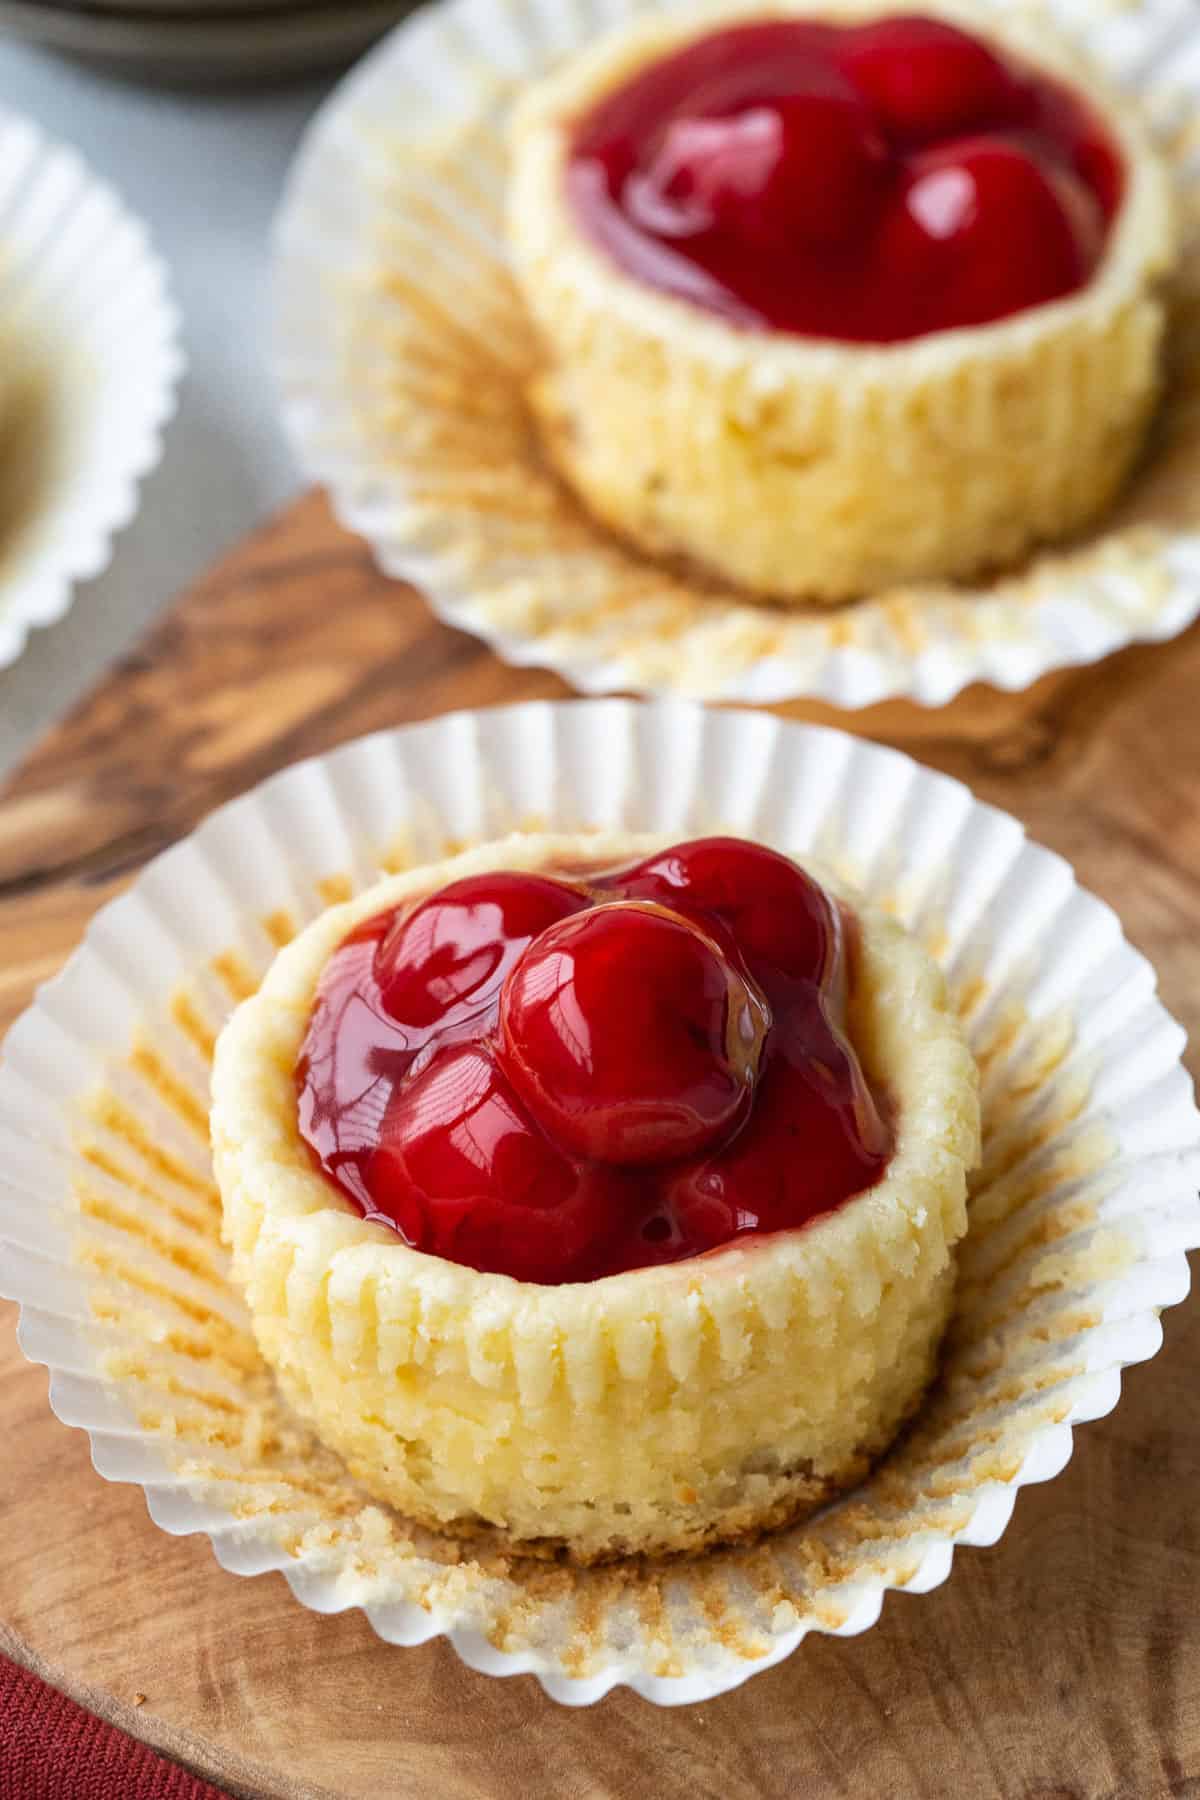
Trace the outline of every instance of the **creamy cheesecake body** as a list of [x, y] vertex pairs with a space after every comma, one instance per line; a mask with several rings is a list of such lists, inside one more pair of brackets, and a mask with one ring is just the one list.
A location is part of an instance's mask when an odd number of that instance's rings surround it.
[[487, 1530], [518, 1550], [595, 1562], [625, 1553], [693, 1550], [799, 1517], [859, 1480], [918, 1404], [932, 1376], [954, 1289], [954, 1247], [965, 1231], [967, 1174], [979, 1155], [977, 1074], [937, 969], [917, 943], [882, 915], [851, 900], [858, 938], [847, 1025], [865, 1073], [892, 1113], [895, 1147], [879, 1182], [801, 1229], [745, 1238], [695, 1258], [552, 1286], [468, 1267], [408, 1246], [391, 1226], [363, 1217], [332, 1186], [297, 1129], [296, 1068], [324, 968], [354, 927], [463, 878], [494, 870], [570, 871], [643, 857], [660, 839], [519, 836], [387, 880], [319, 917], [278, 956], [258, 993], [238, 1008], [216, 1047], [211, 1136], [235, 1278], [246, 1296], [259, 1344], [290, 1400], [372, 1494], [430, 1528], [469, 1535]]

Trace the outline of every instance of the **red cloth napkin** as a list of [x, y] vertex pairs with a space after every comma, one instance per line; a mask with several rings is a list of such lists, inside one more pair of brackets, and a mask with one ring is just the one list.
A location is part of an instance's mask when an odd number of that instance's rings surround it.
[[5, 1800], [229, 1800], [219, 1791], [83, 1709], [20, 1667], [0, 1656], [0, 1795]]

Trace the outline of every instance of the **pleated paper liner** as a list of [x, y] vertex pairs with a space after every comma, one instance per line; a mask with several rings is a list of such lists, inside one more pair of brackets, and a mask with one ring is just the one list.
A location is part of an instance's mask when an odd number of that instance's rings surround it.
[[139, 223], [110, 189], [91, 174], [74, 150], [48, 141], [33, 123], [0, 109], [0, 433], [0, 668], [18, 658], [31, 627], [48, 625], [69, 610], [75, 582], [98, 575], [110, 561], [113, 536], [136, 511], [138, 482], [158, 461], [182, 366], [177, 316], [168, 295], [165, 272]]
[[507, 662], [551, 667], [585, 692], [620, 690], [768, 703], [804, 695], [852, 709], [895, 695], [941, 705], [974, 679], [1019, 689], [1053, 668], [1092, 661], [1131, 641], [1172, 637], [1200, 613], [1200, 126], [1200, 21], [1187, 0], [1157, 0], [1136, 9], [1044, 0], [1033, 4], [1146, 103], [1177, 166], [1186, 242], [1175, 298], [1167, 404], [1151, 454], [1124, 500], [1086, 541], [1041, 555], [1014, 573], [975, 586], [913, 585], [837, 609], [775, 607], [669, 569], [622, 544], [588, 516], [544, 462], [524, 398], [540, 353], [508, 270], [504, 245], [505, 121], [520, 86], [620, 19], [663, 8], [668, 0], [548, 0], [535, 7], [497, 7], [492, 0], [455, 0], [429, 8], [398, 29], [328, 103], [312, 130], [293, 175], [277, 226], [278, 350], [286, 423], [306, 468], [330, 487], [339, 517], [366, 538], [385, 572], [414, 581], [440, 616], [486, 640]]
[[[1187, 1292], [1186, 1247], [1200, 1243], [1200, 1124], [1179, 1058], [1184, 1036], [1155, 999], [1153, 971], [1124, 941], [1114, 914], [1078, 887], [1066, 863], [1027, 842], [1015, 822], [898, 754], [836, 733], [746, 714], [585, 701], [460, 715], [362, 741], [288, 771], [222, 811], [145, 871], [129, 894], [99, 913], [80, 951], [11, 1031], [0, 1072], [0, 1258], [4, 1292], [20, 1301], [23, 1350], [51, 1368], [51, 1402], [62, 1420], [87, 1429], [100, 1474], [143, 1484], [154, 1519], [169, 1532], [207, 1532], [223, 1565], [241, 1574], [282, 1569], [301, 1603], [324, 1612], [362, 1605], [381, 1637], [406, 1645], [444, 1633], [471, 1666], [499, 1675], [532, 1670], [556, 1699], [590, 1703], [621, 1681], [661, 1704], [709, 1698], [789, 1653], [810, 1630], [855, 1634], [875, 1621], [887, 1588], [929, 1589], [948, 1575], [955, 1545], [992, 1543], [1006, 1527], [1019, 1486], [1054, 1475], [1070, 1457], [1072, 1428], [1117, 1403], [1121, 1365], [1151, 1357], [1161, 1343], [1157, 1312]], [[319, 910], [378, 876], [516, 828], [693, 832], [725, 828], [820, 858], [908, 923], [944, 965], [983, 1070], [986, 1143], [941, 1377], [913, 1428], [847, 1502], [758, 1544], [697, 1559], [587, 1571], [530, 1565], [423, 1533], [368, 1498], [279, 1400], [228, 1278], [207, 1139], [207, 1085], [214, 1038], [233, 1005], [256, 987], [274, 952]]]

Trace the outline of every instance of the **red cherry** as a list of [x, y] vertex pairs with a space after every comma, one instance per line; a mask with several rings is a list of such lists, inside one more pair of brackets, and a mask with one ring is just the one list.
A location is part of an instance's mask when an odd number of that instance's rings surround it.
[[682, 116], [669, 123], [647, 175], [632, 178], [626, 195], [631, 210], [641, 224], [667, 238], [720, 229], [759, 249], [835, 243], [870, 225], [879, 204], [882, 179], [888, 165], [887, 147], [867, 108], [849, 85], [818, 68], [798, 91], [758, 101], [727, 116]]
[[1001, 319], [1075, 291], [1089, 276], [1100, 252], [1103, 230], [1098, 203], [1078, 179], [1062, 169], [1049, 166], [1015, 141], [975, 138], [937, 147], [914, 160], [908, 184], [885, 225], [879, 248], [884, 280], [909, 293], [924, 330], [979, 324]]
[[482, 1010], [498, 993], [505, 976], [524, 948], [547, 926], [590, 904], [585, 893], [556, 880], [533, 874], [490, 872], [452, 883], [411, 912], [399, 916], [380, 944], [375, 972], [383, 1005], [391, 1018], [414, 1028], [438, 1027], [441, 1031]]
[[832, 978], [840, 946], [840, 925], [837, 912], [824, 891], [791, 860], [761, 845], [734, 838], [712, 837], [681, 844], [607, 878], [607, 882], [629, 898], [656, 901], [684, 912], [714, 913], [726, 928], [753, 972], [767, 982], [774, 971], [795, 979], [823, 982]]
[[968, 131], [1018, 125], [1032, 116], [1035, 104], [1031, 86], [982, 43], [945, 21], [917, 15], [888, 18], [846, 34], [839, 59], [842, 69], [871, 106], [880, 125], [903, 146], [916, 146]]
[[621, 1222], [626, 1193], [619, 1174], [569, 1160], [536, 1128], [486, 1046], [466, 1045], [442, 1051], [422, 1072], [396, 1089], [383, 1124], [379, 1144], [366, 1169], [366, 1184], [374, 1211], [392, 1223], [411, 1246], [468, 1266], [508, 1274], [517, 1279], [551, 1284], [586, 1277]]
[[516, 964], [502, 991], [500, 1019], [502, 1064], [532, 1115], [561, 1147], [579, 1156], [639, 1167], [671, 1160], [728, 1137], [742, 1121], [750, 1105], [762, 1045], [769, 1022], [761, 997], [708, 936], [676, 914], [650, 905], [613, 903], [548, 928]]
[[813, 993], [807, 1007], [793, 1016], [762, 1082], [751, 1119], [736, 1141], [719, 1154], [691, 1161], [666, 1186], [663, 1197], [684, 1243], [694, 1246], [687, 1254], [715, 1247], [746, 1231], [768, 1232], [802, 1225], [876, 1183], [890, 1156], [891, 1138], [853, 1053], [825, 1016], [823, 1005]]

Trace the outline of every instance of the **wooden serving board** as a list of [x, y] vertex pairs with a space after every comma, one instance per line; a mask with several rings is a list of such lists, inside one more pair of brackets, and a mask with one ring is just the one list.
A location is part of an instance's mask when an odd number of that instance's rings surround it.
[[[83, 1436], [59, 1426], [46, 1405], [46, 1375], [20, 1358], [10, 1306], [0, 1313], [0, 1646], [88, 1705], [242, 1796], [513, 1800], [525, 1796], [636, 1800], [1005, 1795], [1027, 1800], [1133, 1800], [1200, 1795], [1200, 1306], [1169, 1313], [1163, 1354], [1129, 1374], [1119, 1411], [1080, 1432], [1072, 1465], [1056, 1482], [1020, 1495], [1013, 1524], [997, 1549], [961, 1552], [949, 1583], [928, 1597], [890, 1596], [880, 1625], [859, 1639], [810, 1638], [789, 1661], [715, 1703], [658, 1711], [624, 1690], [579, 1713], [554, 1705], [528, 1677], [501, 1682], [468, 1672], [443, 1642], [408, 1651], [381, 1645], [359, 1613], [321, 1619], [299, 1607], [278, 1575], [243, 1581], [221, 1571], [204, 1539], [172, 1540], [150, 1524], [140, 1491], [96, 1478]], [[475, 642], [435, 623], [416, 595], [385, 581], [314, 496], [279, 517], [189, 593], [26, 762], [0, 804], [0, 1023], [6, 1025], [73, 947], [90, 915], [154, 855], [216, 805], [284, 764], [365, 731], [461, 707], [566, 693], [551, 675], [506, 669]], [[813, 706], [785, 710], [840, 723], [905, 748], [1018, 815], [1120, 911], [1130, 937], [1156, 961], [1167, 1005], [1193, 1028], [1200, 1016], [1200, 627], [1171, 645], [1130, 650], [1094, 668], [1051, 677], [1019, 697], [976, 688], [939, 712], [894, 703], [845, 719]]]

